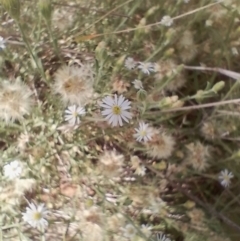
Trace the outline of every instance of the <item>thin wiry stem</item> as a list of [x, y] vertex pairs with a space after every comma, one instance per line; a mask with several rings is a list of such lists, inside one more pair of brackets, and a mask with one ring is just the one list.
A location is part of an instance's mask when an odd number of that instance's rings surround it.
[[35, 63], [37, 67], [38, 70], [46, 82], [46, 76], [40, 61], [35, 54], [32, 49], [25, 34], [24, 29], [23, 29], [21, 24], [19, 22], [18, 25], [20, 31], [26, 47], [31, 57]]
[[158, 176], [164, 178], [169, 182], [171, 186], [175, 188], [180, 192], [182, 193], [190, 199], [202, 207], [214, 216], [218, 217], [221, 220], [228, 225], [232, 227], [236, 230], [240, 232], [240, 226], [235, 223], [228, 218], [224, 215], [215, 210], [215, 209], [208, 204], [204, 203], [204, 202], [194, 195], [188, 190], [184, 189], [180, 183], [174, 182], [155, 169], [151, 166], [150, 165], [146, 165], [147, 168], [153, 172]]
[[223, 101], [215, 102], [204, 104], [196, 105], [192, 106], [188, 106], [179, 108], [175, 108], [164, 110], [158, 111], [161, 113], [175, 112], [180, 111], [192, 110], [197, 109], [208, 108], [218, 106], [229, 104], [240, 103], [240, 99], [231, 99], [233, 100], [229, 100]]
[[113, 12], [127, 4], [133, 1], [134, 0], [130, 0], [126, 2], [122, 4], [121, 4], [113, 9], [107, 13], [105, 14], [97, 20], [91, 24], [86, 28], [81, 31], [78, 35], [80, 35], [86, 31], [88, 29], [92, 27], [97, 23], [104, 19], [108, 16]]
[[[140, 29], [147, 28], [159, 25], [161, 25], [161, 22], [157, 22], [155, 23], [154, 23], [142, 26], [139, 26], [135, 28], [131, 28], [123, 30], [110, 32], [108, 33], [98, 34], [94, 35], [94, 37], [98, 37], [101, 36], [114, 34], [127, 33]], [[199, 8], [177, 16], [172, 18], [174, 20], [182, 18], [188, 15], [190, 15], [197, 12], [202, 10], [213, 6], [222, 2], [224, 1], [222, 0], [219, 1], [214, 3], [212, 3], [207, 5]], [[84, 29], [81, 33], [74, 37], [77, 37], [83, 33], [86, 29]], [[94, 22], [93, 24], [87, 28], [87, 29], [91, 27], [91, 26], [97, 22]], [[116, 10], [116, 8], [111, 11], [111, 12]], [[96, 21], [99, 22], [102, 18]], [[106, 15], [105, 15], [102, 17], [106, 17]]]

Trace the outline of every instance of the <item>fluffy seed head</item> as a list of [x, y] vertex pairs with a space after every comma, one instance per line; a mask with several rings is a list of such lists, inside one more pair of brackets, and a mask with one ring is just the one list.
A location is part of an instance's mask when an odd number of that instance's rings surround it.
[[128, 238], [132, 238], [136, 235], [137, 231], [135, 227], [131, 224], [127, 224], [124, 228], [121, 229], [124, 237]]
[[203, 123], [203, 124], [201, 128], [202, 135], [207, 139], [209, 140], [213, 140], [214, 139], [218, 136], [219, 136], [219, 133], [217, 133], [216, 126], [211, 122], [210, 121]]
[[170, 80], [168, 84], [164, 87], [165, 89], [171, 91], [175, 91], [182, 87], [185, 83], [185, 77], [183, 73], [183, 71], [178, 71], [177, 69], [178, 65], [172, 60], [162, 61], [161, 59], [159, 62], [155, 64], [155, 78], [157, 82], [166, 82], [169, 78], [173, 78], [175, 79]]
[[128, 89], [130, 85], [128, 82], [126, 82], [119, 77], [118, 77], [114, 78], [114, 80], [112, 86], [113, 91], [118, 93], [121, 94], [125, 92], [127, 92]]
[[100, 226], [94, 223], [90, 222], [83, 222], [81, 226], [82, 235], [81, 239], [83, 240], [94, 241], [103, 241], [104, 239], [104, 229]]
[[100, 226], [103, 225], [104, 221], [103, 218], [103, 214], [98, 210], [99, 209], [95, 206], [91, 207], [90, 209], [86, 210], [83, 211], [83, 215], [84, 219], [86, 222], [90, 222], [94, 224], [96, 224]]
[[197, 54], [197, 50], [195, 45], [192, 32], [188, 30], [187, 30], [183, 32], [182, 35], [181, 39], [178, 42], [177, 47], [179, 54], [180, 57], [184, 63], [191, 61], [196, 55]]
[[155, 133], [152, 135], [152, 139], [148, 142], [146, 143], [147, 153], [148, 156], [154, 158], [160, 158], [158, 159], [164, 158], [168, 158], [172, 153], [174, 149], [175, 141], [172, 136], [168, 135], [162, 131], [155, 129], [153, 129], [152, 133]]
[[191, 222], [192, 224], [197, 226], [203, 223], [204, 218], [205, 216], [203, 211], [199, 209], [195, 208], [194, 209], [188, 212], [187, 213], [191, 220]]
[[65, 8], [58, 8], [54, 10], [52, 14], [52, 25], [56, 28], [57, 28], [62, 31], [69, 29], [73, 24], [74, 20], [74, 13], [72, 8], [67, 9]]
[[17, 120], [21, 120], [25, 114], [29, 114], [31, 108], [32, 102], [31, 98], [29, 97], [33, 94], [32, 93], [28, 86], [19, 81], [17, 81], [13, 83], [5, 81], [1, 83], [0, 88], [0, 118], [3, 120], [8, 123]]
[[123, 215], [119, 213], [113, 215], [109, 217], [108, 217], [107, 221], [107, 225], [110, 231], [115, 232], [119, 231], [119, 230], [124, 224], [124, 222], [125, 220]]
[[208, 166], [207, 160], [209, 156], [209, 151], [208, 146], [205, 146], [200, 143], [201, 142], [197, 142], [195, 143], [191, 143], [186, 146], [188, 150], [188, 155], [186, 160], [187, 164], [193, 167], [193, 169], [194, 169], [198, 171], [204, 171]]
[[76, 104], [80, 106], [83, 106], [88, 103], [91, 98], [93, 95], [93, 83], [94, 73], [91, 66], [88, 64], [79, 67], [71, 66], [64, 66], [57, 70], [55, 74], [54, 92], [61, 95], [62, 101], [66, 104]]
[[124, 159], [124, 156], [122, 155], [117, 154], [115, 151], [105, 151], [105, 153], [100, 157], [99, 162], [99, 169], [101, 173], [109, 178], [111, 178], [118, 177], [122, 171], [122, 167]]

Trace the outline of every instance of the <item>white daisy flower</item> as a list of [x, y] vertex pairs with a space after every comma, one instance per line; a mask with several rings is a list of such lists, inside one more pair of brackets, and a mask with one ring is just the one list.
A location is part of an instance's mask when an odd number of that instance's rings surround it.
[[157, 236], [157, 241], [170, 241], [172, 240], [168, 238], [162, 233], [158, 233]]
[[150, 206], [149, 207], [150, 213], [154, 215], [158, 215], [165, 212], [166, 204], [161, 198], [158, 198], [150, 197], [149, 200], [150, 198], [149, 202]]
[[23, 215], [23, 220], [33, 227], [36, 228], [43, 229], [47, 227], [48, 225], [48, 221], [45, 219], [48, 212], [46, 208], [45, 209], [44, 204], [42, 204], [38, 205], [38, 206], [33, 203], [29, 203], [29, 207], [26, 208], [26, 212], [21, 214]]
[[146, 169], [143, 165], [139, 165], [141, 166], [137, 167], [134, 173], [135, 174], [139, 176], [144, 176], [146, 173]]
[[132, 118], [132, 114], [128, 111], [127, 110], [131, 108], [130, 103], [131, 105], [131, 102], [124, 98], [122, 95], [118, 96], [115, 93], [114, 97], [108, 96], [104, 98], [103, 99], [101, 104], [99, 105], [104, 108], [106, 109], [102, 111], [102, 115], [106, 117], [105, 118], [109, 124], [110, 124], [113, 126], [118, 126], [118, 125], [122, 126], [124, 124], [123, 123], [122, 119], [127, 122]]
[[2, 49], [6, 48], [5, 43], [6, 42], [3, 37], [0, 36], [0, 48]]
[[138, 69], [140, 69], [144, 74], [148, 74], [149, 76], [150, 72], [155, 72], [155, 64], [148, 62], [138, 62]]
[[23, 168], [22, 163], [18, 160], [14, 160], [3, 167], [4, 176], [9, 179], [12, 180], [20, 177], [23, 170]]
[[232, 47], [231, 50], [232, 54], [236, 56], [240, 54], [239, 53], [236, 47]]
[[143, 123], [145, 122], [140, 122], [139, 124], [139, 128], [135, 128], [136, 132], [136, 134], [134, 134], [134, 138], [135, 137], [137, 141], [141, 142], [142, 141], [146, 142], [150, 140], [151, 140], [152, 134], [153, 134], [151, 128], [149, 128], [148, 124]]
[[173, 23], [173, 19], [171, 17], [167, 15], [168, 16], [164, 16], [161, 20], [160, 23], [163, 25], [168, 27], [172, 25]]
[[81, 120], [80, 122], [80, 116], [81, 116], [86, 114], [86, 112], [84, 107], [79, 107], [76, 105], [71, 105], [73, 106], [69, 106], [67, 110], [65, 110], [65, 114], [64, 118], [69, 124], [73, 126], [76, 125], [80, 124]]
[[122, 228], [123, 234], [124, 237], [128, 238], [132, 238], [136, 235], [137, 231], [135, 227], [131, 224], [128, 224], [124, 227], [126, 228]]
[[145, 236], [150, 237], [151, 235], [152, 226], [148, 225], [146, 225], [142, 224], [141, 227], [141, 231]]
[[225, 170], [221, 171], [219, 175], [219, 179], [222, 186], [227, 187], [230, 185], [231, 181], [230, 178], [231, 180], [234, 176], [231, 171], [230, 173], [226, 168]]
[[133, 58], [129, 57], [125, 60], [125, 67], [130, 70], [134, 69], [136, 67], [137, 63]]
[[209, 19], [205, 21], [205, 26], [210, 27], [212, 26], [213, 22], [213, 21]]
[[143, 90], [143, 88], [142, 81], [140, 80], [135, 79], [132, 83], [133, 84], [135, 89]]

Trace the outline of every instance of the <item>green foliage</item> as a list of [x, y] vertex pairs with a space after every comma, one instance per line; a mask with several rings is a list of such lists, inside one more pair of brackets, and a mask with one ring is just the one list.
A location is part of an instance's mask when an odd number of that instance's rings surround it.
[[[0, 236], [2, 240], [83, 240], [140, 241], [149, 240], [166, 241], [239, 240], [240, 235], [239, 204], [239, 129], [239, 92], [240, 29], [238, 25], [240, 18], [240, 2], [235, 0], [221, 2], [184, 0], [120, 1], [113, 0], [93, 1], [80, 0], [72, 1], [51, 1], [39, 0], [37, 9], [35, 1], [20, 1], [10, 0], [0, 0], [2, 47], [0, 54], [0, 149], [1, 155]], [[103, 111], [110, 105], [108, 111], [120, 112], [124, 102], [129, 108], [121, 126], [112, 126]], [[38, 213], [26, 218], [37, 222], [45, 219], [48, 223], [47, 227], [34, 228], [31, 223], [21, 217], [32, 202], [39, 207]], [[113, 99], [122, 95], [125, 101], [114, 103]], [[40, 207], [40, 202], [49, 211], [47, 215]], [[233, 174], [226, 177], [222, 171]]]

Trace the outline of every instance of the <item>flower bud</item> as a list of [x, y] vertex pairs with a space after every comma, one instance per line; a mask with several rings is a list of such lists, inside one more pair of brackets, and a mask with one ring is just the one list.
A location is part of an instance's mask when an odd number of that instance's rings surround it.
[[52, 12], [52, 9], [51, 0], [40, 0], [38, 6], [40, 11], [42, 15], [48, 23], [49, 22], [51, 21]]
[[167, 49], [164, 53], [164, 57], [169, 57], [173, 56], [174, 52], [175, 52], [174, 48], [171, 48]]
[[212, 88], [211, 90], [216, 93], [217, 93], [224, 88], [225, 84], [225, 82], [223, 81], [219, 81], [221, 82], [216, 83]]

